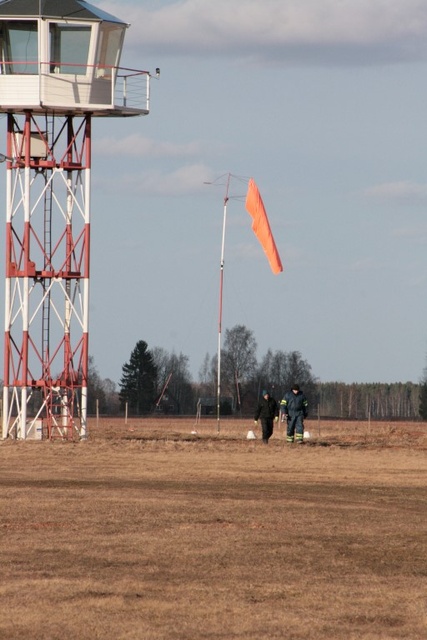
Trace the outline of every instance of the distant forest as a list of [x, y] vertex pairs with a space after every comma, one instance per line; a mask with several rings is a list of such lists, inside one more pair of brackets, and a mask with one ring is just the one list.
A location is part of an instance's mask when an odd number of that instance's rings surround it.
[[[253, 332], [243, 325], [238, 325], [226, 331], [221, 356], [220, 415], [252, 418], [263, 389], [267, 390], [279, 402], [294, 382], [298, 384], [307, 397], [310, 419], [389, 420], [427, 420], [427, 366], [419, 382], [367, 383], [322, 382], [314, 376], [310, 365], [298, 351], [285, 352], [268, 350], [260, 361], [256, 356], [257, 345]], [[88, 415], [113, 415], [187, 415], [213, 416], [217, 414], [218, 399], [218, 358], [207, 353], [200, 368], [197, 382], [190, 376], [188, 356], [169, 352], [159, 347], [150, 348], [145, 341], [139, 339], [122, 369], [122, 376], [118, 384], [100, 376], [93, 357], [89, 357], [88, 394]], [[29, 394], [28, 411], [36, 413], [41, 403], [40, 390], [35, 389]]]
[[316, 412], [321, 417], [335, 417], [353, 419], [364, 419], [371, 418], [376, 420], [389, 419], [398, 419], [403, 420], [420, 418], [420, 410], [423, 385], [409, 382], [388, 384], [382, 383], [360, 383], [346, 384], [338, 382], [316, 383], [316, 401], [317, 405]]
[[[309, 418], [335, 418], [357, 420], [414, 420], [427, 419], [427, 376], [418, 384], [413, 382], [379, 383], [363, 383], [321, 382], [312, 375], [311, 368], [298, 352], [268, 352], [261, 362], [242, 357], [240, 340], [237, 348], [233, 341], [237, 333], [227, 332], [223, 355], [223, 378], [221, 388], [221, 414], [251, 418], [262, 390], [266, 387], [279, 402], [293, 382], [298, 382], [309, 400]], [[91, 358], [88, 411], [93, 414], [96, 410], [103, 414], [119, 414], [124, 411], [125, 403], [129, 403], [129, 415], [156, 413], [174, 415], [196, 415], [200, 408], [200, 402], [204, 403], [203, 415], [215, 415], [217, 408], [217, 359], [207, 354], [200, 370], [198, 383], [193, 381], [189, 372], [187, 356], [172, 354], [158, 347], [150, 351], [147, 344], [140, 340], [131, 356], [130, 362], [122, 368], [126, 374], [121, 379], [119, 391], [111, 380], [102, 380]], [[152, 374], [149, 386], [149, 394], [145, 393], [145, 404], [137, 402], [140, 370], [145, 370], [148, 357]], [[245, 335], [245, 327], [238, 327], [238, 337], [245, 336], [245, 351], [254, 352], [250, 331]], [[243, 371], [242, 363], [247, 363], [247, 371]]]

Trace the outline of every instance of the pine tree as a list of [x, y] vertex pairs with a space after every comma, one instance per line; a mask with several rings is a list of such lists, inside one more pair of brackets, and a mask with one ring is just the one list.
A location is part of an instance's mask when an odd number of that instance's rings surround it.
[[135, 347], [131, 354], [129, 362], [124, 364], [122, 368], [122, 377], [119, 384], [120, 388], [119, 398], [123, 408], [127, 402], [130, 411], [137, 415], [148, 413], [152, 407], [156, 393], [156, 387], [157, 371], [152, 354], [148, 349], [147, 343], [141, 340], [137, 342]]

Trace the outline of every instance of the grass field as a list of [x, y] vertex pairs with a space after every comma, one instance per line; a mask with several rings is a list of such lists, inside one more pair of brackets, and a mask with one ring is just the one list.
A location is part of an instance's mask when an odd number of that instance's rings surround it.
[[89, 440], [82, 442], [0, 442], [0, 518], [1, 548], [0, 581], [0, 638], [6, 640], [134, 640], [334, 639], [361, 640], [426, 639], [427, 633], [427, 426], [421, 423], [306, 422], [310, 437], [303, 445], [286, 445], [282, 427], [277, 428], [269, 445], [245, 439], [251, 421], [222, 420], [219, 435], [215, 420], [144, 419], [127, 421], [105, 419], [89, 423]]

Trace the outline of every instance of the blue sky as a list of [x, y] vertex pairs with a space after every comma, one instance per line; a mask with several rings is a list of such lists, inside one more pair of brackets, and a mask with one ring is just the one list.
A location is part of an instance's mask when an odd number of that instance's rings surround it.
[[145, 118], [96, 121], [94, 149], [91, 320], [91, 348], [101, 375], [117, 381], [137, 339], [188, 356], [195, 380], [206, 353], [214, 356], [217, 347], [219, 274], [224, 188], [203, 185], [225, 174], [255, 178], [264, 200], [285, 272], [274, 277], [251, 229], [244, 206], [245, 182], [232, 178], [227, 215], [224, 279], [223, 330], [243, 323], [255, 333], [259, 360], [268, 349], [299, 350], [321, 381], [418, 381], [424, 368], [427, 349], [427, 115], [427, 5], [414, 0], [248, 0], [135, 2], [104, 2], [94, 3], [129, 23], [122, 65], [151, 70], [161, 67], [160, 81], [152, 81], [151, 115]]
[[124, 119], [94, 119], [90, 349], [101, 376], [119, 382], [122, 367], [138, 340], [188, 356], [195, 381], [206, 353], [214, 355], [217, 349], [219, 276], [224, 187], [204, 185], [228, 173], [244, 178], [253, 177], [260, 189], [285, 271], [275, 277], [253, 233], [244, 207], [245, 181], [231, 178], [225, 249], [223, 330], [242, 323], [255, 333], [260, 360], [267, 350], [300, 351], [320, 381], [367, 382], [418, 381], [425, 365], [427, 345], [427, 4], [416, 0], [208, 0], [102, 2], [93, 3], [130, 24], [121, 65], [152, 71], [161, 67], [161, 79], [152, 81], [151, 113], [147, 117]]

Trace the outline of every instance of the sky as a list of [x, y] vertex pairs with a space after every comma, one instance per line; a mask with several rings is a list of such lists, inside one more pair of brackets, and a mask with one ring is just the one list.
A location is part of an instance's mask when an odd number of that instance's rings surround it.
[[[427, 4], [415, 0], [219, 0], [138, 1], [93, 3], [129, 23], [121, 64], [151, 71], [161, 68], [160, 80], [152, 80], [151, 115], [135, 119], [99, 120], [95, 123], [93, 170], [91, 317], [90, 350], [101, 375], [119, 381], [122, 367], [138, 340], [189, 356], [190, 369], [196, 381], [206, 353], [216, 355], [218, 339], [219, 285], [225, 179], [231, 173], [225, 240], [222, 333], [240, 323], [252, 330], [257, 341], [259, 361], [268, 350], [299, 351], [320, 381], [365, 382], [418, 381], [427, 362]], [[261, 192], [285, 272], [274, 276], [253, 232], [244, 203], [248, 177], [253, 177]]]
[[[151, 114], [136, 118], [94, 118], [93, 145], [90, 323], [90, 351], [101, 377], [119, 382], [122, 370], [138, 340], [186, 356], [195, 382], [206, 354], [216, 355], [218, 340], [220, 260], [226, 176], [230, 176], [225, 240], [222, 333], [240, 323], [254, 332], [259, 361], [268, 350], [299, 351], [320, 382], [419, 382], [427, 362], [427, 3], [417, 0], [200, 0], [95, 1], [91, 3], [129, 23], [121, 65], [160, 73], [159, 79], [152, 78]], [[250, 176], [259, 187], [284, 268], [283, 273], [274, 276], [252, 229], [243, 201]]]

